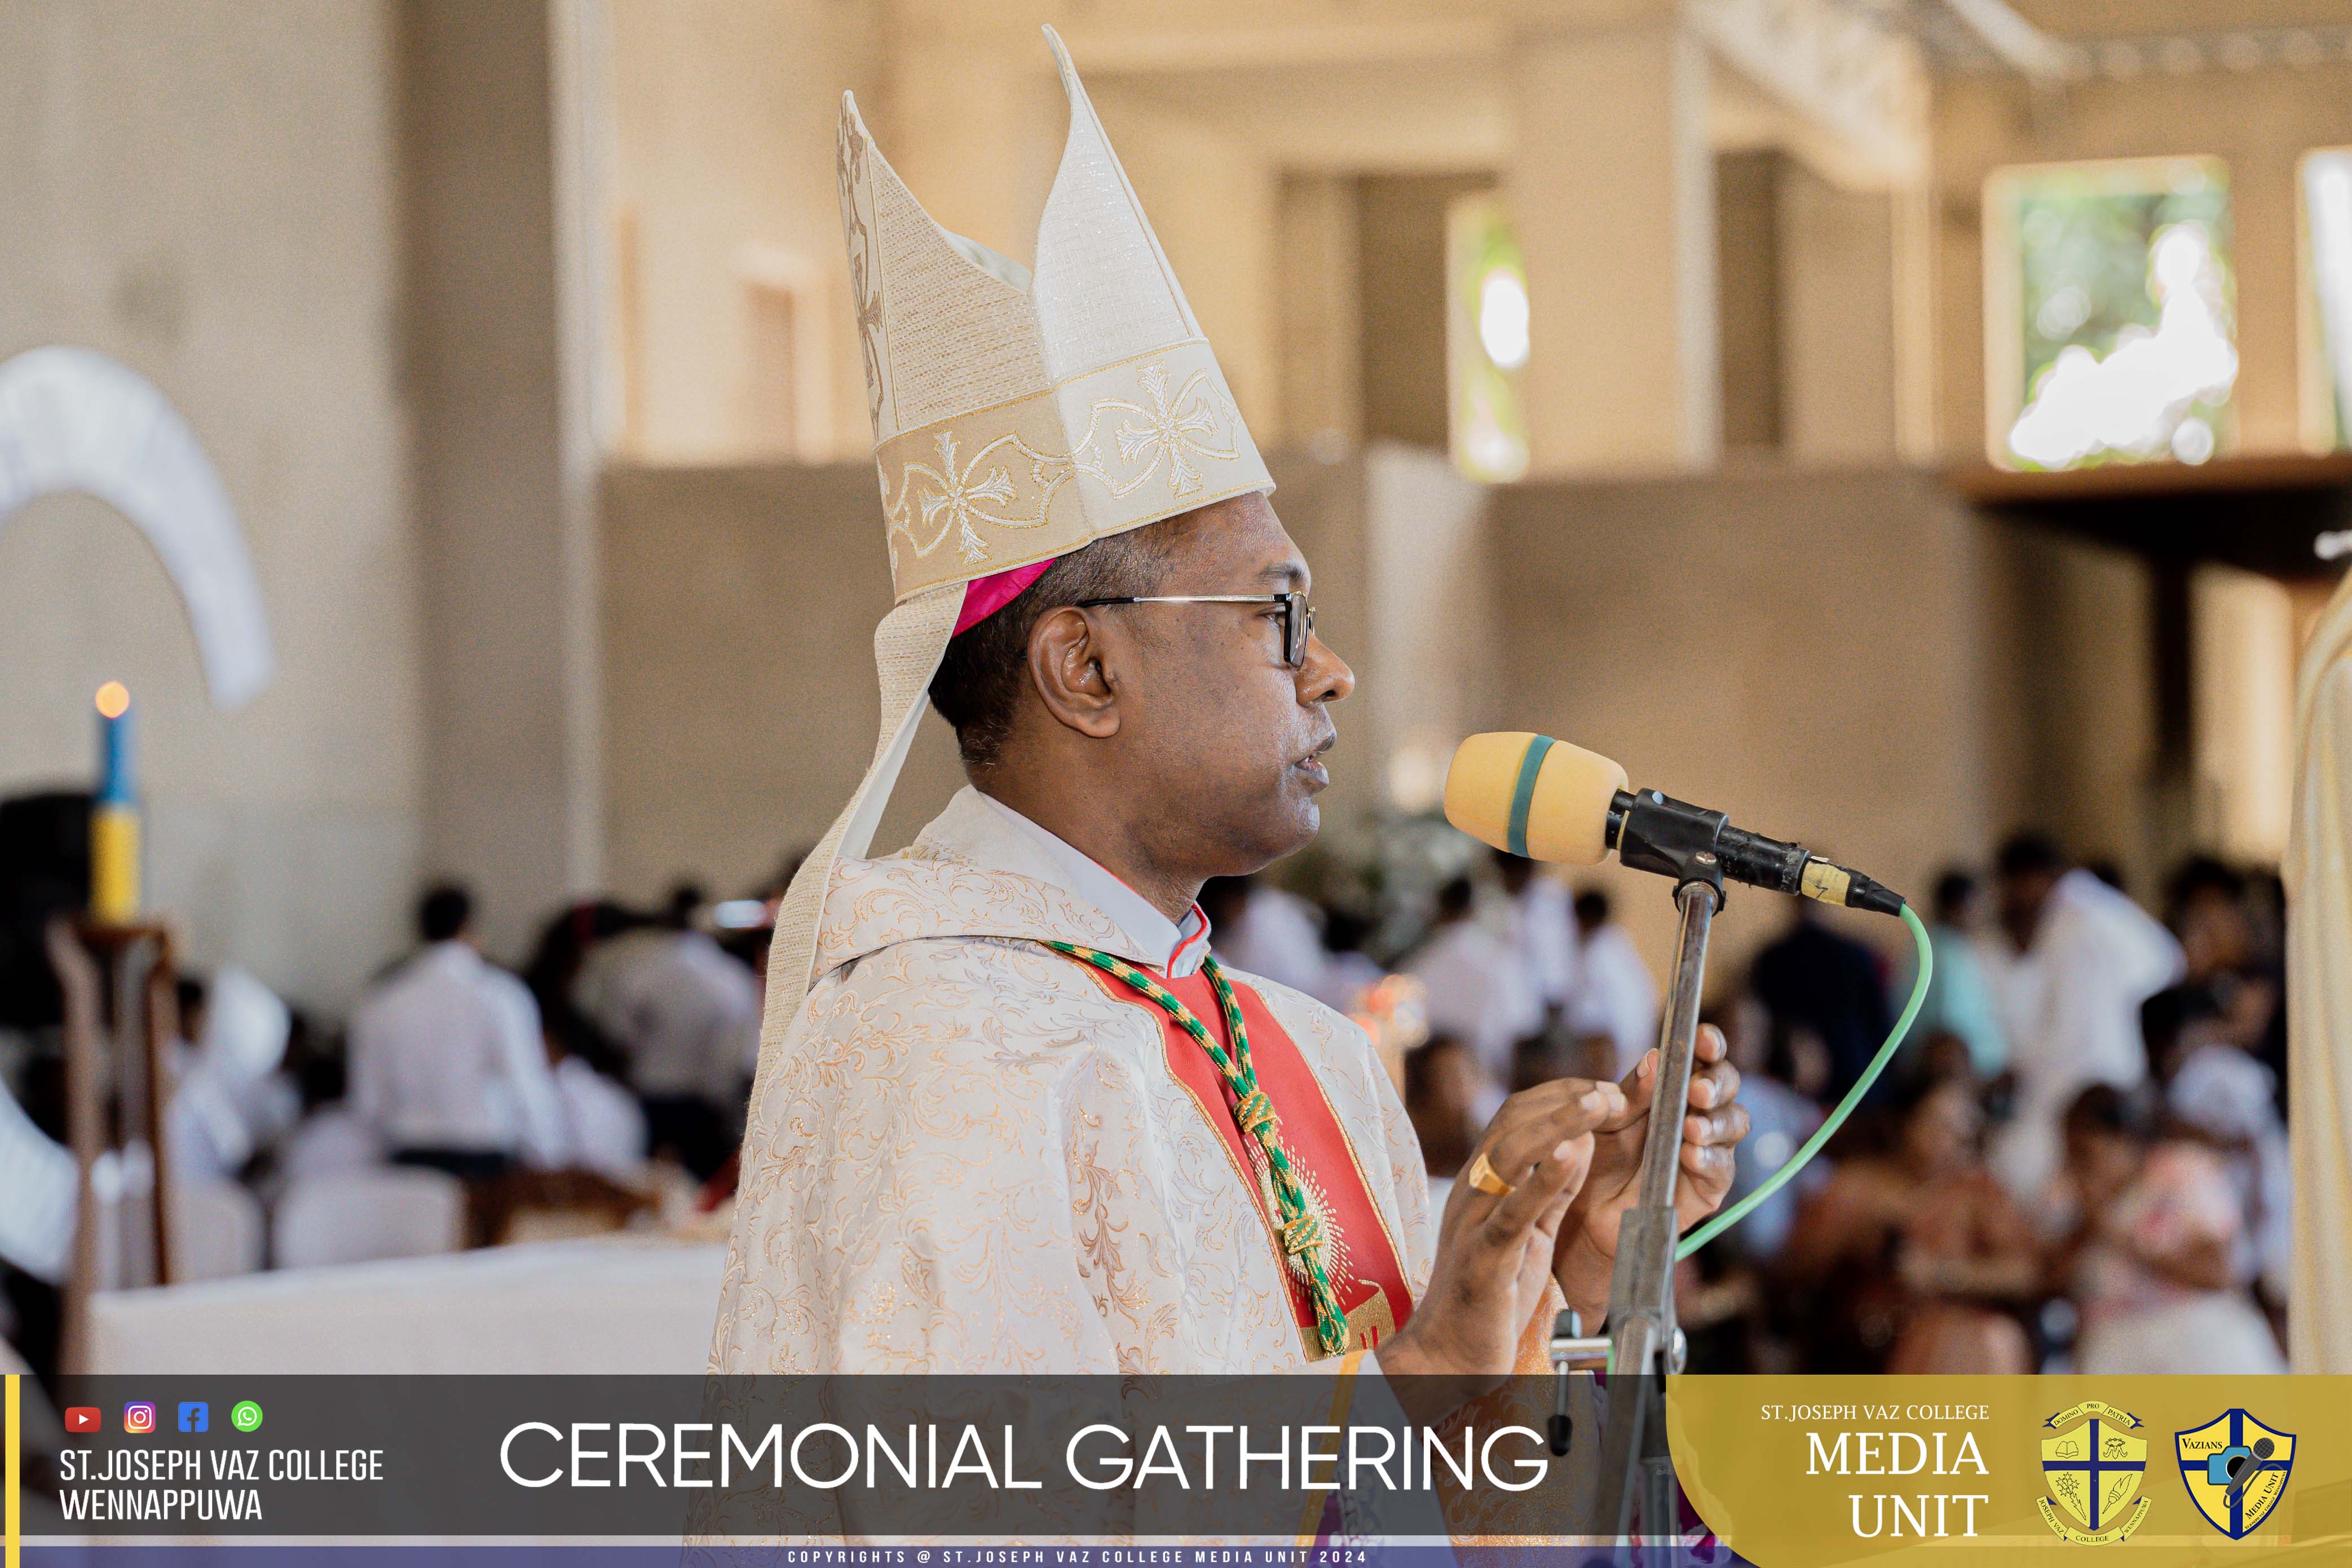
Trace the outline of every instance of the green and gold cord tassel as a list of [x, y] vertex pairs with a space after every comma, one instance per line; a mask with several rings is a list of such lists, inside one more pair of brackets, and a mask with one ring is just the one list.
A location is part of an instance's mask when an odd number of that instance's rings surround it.
[[1235, 994], [1213, 956], [1203, 960], [1203, 971], [1216, 995], [1234, 1050], [1229, 1054], [1189, 1008], [1150, 974], [1109, 954], [1067, 943], [1050, 940], [1044, 945], [1118, 979], [1160, 1009], [1200, 1045], [1218, 1070], [1233, 1099], [1237, 1125], [1260, 1147], [1271, 1172], [1284, 1249], [1299, 1259], [1307, 1274], [1318, 1342], [1326, 1354], [1342, 1354], [1348, 1346], [1349, 1331], [1327, 1268], [1328, 1240], [1321, 1219], [1313, 1210], [1288, 1154], [1279, 1139], [1278, 1114], [1255, 1077], [1246, 1028]]

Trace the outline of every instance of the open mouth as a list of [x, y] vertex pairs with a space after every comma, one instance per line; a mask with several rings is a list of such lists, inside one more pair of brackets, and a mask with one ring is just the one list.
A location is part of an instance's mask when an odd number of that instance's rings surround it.
[[1293, 764], [1294, 768], [1301, 773], [1318, 787], [1328, 786], [1330, 780], [1328, 771], [1321, 758], [1336, 742], [1336, 734], [1331, 734], [1325, 737], [1305, 756]]

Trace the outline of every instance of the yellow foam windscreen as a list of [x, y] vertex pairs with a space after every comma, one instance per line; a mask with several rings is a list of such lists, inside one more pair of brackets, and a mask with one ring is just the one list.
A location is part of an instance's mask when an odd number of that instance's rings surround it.
[[1627, 775], [1618, 763], [1580, 747], [1523, 731], [1474, 735], [1460, 745], [1451, 764], [1444, 790], [1444, 814], [1455, 827], [1496, 848], [1540, 861], [1587, 864], [1598, 862], [1607, 853], [1606, 818], [1615, 792], [1627, 789]]

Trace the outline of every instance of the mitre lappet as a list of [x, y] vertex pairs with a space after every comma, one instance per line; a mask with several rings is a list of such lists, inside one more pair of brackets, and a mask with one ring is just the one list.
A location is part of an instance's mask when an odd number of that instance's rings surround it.
[[952, 636], [1016, 596], [1055, 559], [1095, 540], [1273, 485], [1223, 374], [1059, 38], [1045, 28], [1071, 109], [1067, 141], [1038, 228], [1034, 271], [937, 225], [897, 176], [845, 93], [839, 131], [838, 184], [896, 602], [874, 636], [881, 697], [878, 741], [864, 780], [796, 875], [778, 915], [762, 1040], [762, 1075], [808, 991], [819, 919], [838, 859], [865, 855], [913, 738], [930, 681]]

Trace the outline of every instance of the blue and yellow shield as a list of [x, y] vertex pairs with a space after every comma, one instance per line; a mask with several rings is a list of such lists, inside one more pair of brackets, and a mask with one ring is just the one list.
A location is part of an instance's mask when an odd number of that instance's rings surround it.
[[2140, 1493], [2147, 1466], [2147, 1441], [2142, 1422], [2128, 1412], [2097, 1400], [2087, 1400], [2051, 1416], [2042, 1428], [2053, 1435], [2041, 1439], [2041, 1457], [2047, 1495], [2038, 1500], [2038, 1508], [2046, 1523], [2062, 1537], [2080, 1543], [2097, 1544], [2127, 1539], [2145, 1521], [2151, 1500]]
[[2286, 1488], [2294, 1448], [2294, 1436], [2271, 1429], [2242, 1409], [2231, 1409], [2199, 1428], [2176, 1433], [2176, 1448], [2189, 1496], [2200, 1513], [2216, 1528], [2236, 1541], [2258, 1528], [2275, 1506]]

